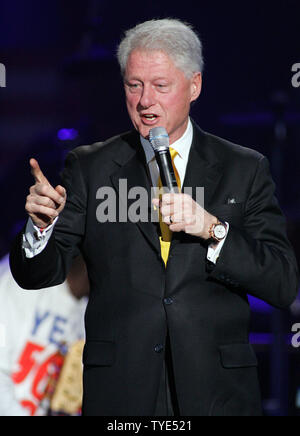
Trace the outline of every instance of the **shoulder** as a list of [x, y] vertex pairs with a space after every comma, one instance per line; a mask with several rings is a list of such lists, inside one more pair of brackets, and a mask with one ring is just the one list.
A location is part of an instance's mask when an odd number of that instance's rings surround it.
[[206, 132], [201, 129], [194, 123], [195, 144], [200, 155], [208, 165], [212, 165], [216, 167], [221, 171], [225, 178], [236, 180], [239, 180], [245, 184], [253, 183], [258, 173], [263, 175], [268, 175], [270, 171], [268, 159], [263, 155], [254, 149], [240, 145], [228, 140], [210, 133]]
[[91, 178], [98, 177], [100, 173], [103, 175], [111, 174], [118, 166], [118, 162], [126, 162], [136, 151], [139, 147], [139, 134], [134, 130], [114, 136], [102, 142], [97, 142], [90, 145], [83, 145], [72, 150], [67, 156], [63, 172], [63, 178], [68, 177], [68, 175], [76, 174], [80, 173], [87, 182]]
[[68, 156], [74, 157], [78, 159], [83, 163], [94, 161], [95, 159], [108, 160], [123, 152], [125, 149], [132, 148], [133, 141], [137, 138], [134, 138], [137, 136], [135, 131], [129, 131], [110, 138], [102, 142], [96, 142], [90, 145], [83, 145], [76, 148], [70, 152]]
[[211, 154], [213, 154], [221, 161], [228, 163], [234, 163], [238, 162], [241, 163], [245, 162], [245, 163], [257, 165], [257, 163], [266, 157], [254, 149], [240, 145], [225, 139], [209, 133], [203, 132], [205, 136], [207, 146], [210, 150]]

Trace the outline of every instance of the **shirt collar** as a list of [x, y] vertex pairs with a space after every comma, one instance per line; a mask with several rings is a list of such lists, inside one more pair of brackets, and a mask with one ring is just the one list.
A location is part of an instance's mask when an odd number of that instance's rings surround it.
[[[180, 138], [171, 145], [171, 148], [175, 149], [180, 157], [186, 162], [187, 162], [192, 141], [193, 137], [193, 127], [190, 118], [188, 120], [188, 125], [186, 130], [181, 138]], [[155, 157], [155, 154], [150, 141], [149, 141], [140, 135], [141, 144], [144, 150], [147, 164]]]

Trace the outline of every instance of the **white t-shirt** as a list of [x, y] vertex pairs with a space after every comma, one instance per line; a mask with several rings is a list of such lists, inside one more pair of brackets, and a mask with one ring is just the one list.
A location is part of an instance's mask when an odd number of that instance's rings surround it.
[[14, 280], [9, 269], [8, 256], [0, 262], [0, 416], [41, 415], [47, 413], [41, 406], [41, 402], [49, 377], [49, 372], [53, 371], [53, 360], [59, 364], [61, 358], [57, 356], [58, 351], [84, 337], [84, 315], [87, 302], [86, 297], [79, 300], [72, 296], [66, 283], [58, 286], [38, 291], [30, 291], [21, 289]]

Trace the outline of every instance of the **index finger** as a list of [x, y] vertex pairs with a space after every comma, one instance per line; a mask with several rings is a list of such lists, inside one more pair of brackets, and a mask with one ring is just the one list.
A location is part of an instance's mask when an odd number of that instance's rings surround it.
[[31, 173], [37, 183], [42, 183], [50, 185], [49, 181], [47, 179], [44, 175], [37, 161], [33, 157], [31, 160], [30, 158]]

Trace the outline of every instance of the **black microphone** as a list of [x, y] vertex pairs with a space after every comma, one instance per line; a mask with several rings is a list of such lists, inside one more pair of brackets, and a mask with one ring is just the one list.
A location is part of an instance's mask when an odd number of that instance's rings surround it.
[[167, 132], [164, 127], [156, 127], [151, 129], [149, 133], [149, 139], [155, 153], [156, 160], [159, 167], [160, 175], [163, 187], [168, 189], [168, 192], [173, 193], [178, 193], [179, 191], [174, 170], [173, 168], [172, 161], [169, 149], [169, 137]]

